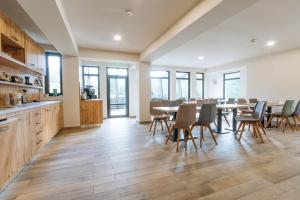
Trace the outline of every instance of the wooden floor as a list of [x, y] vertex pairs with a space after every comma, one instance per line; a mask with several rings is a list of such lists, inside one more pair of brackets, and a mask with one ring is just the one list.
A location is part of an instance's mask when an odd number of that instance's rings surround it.
[[[268, 136], [264, 136], [265, 144], [261, 144], [246, 132], [240, 145], [232, 134], [217, 135], [218, 146], [215, 146], [207, 131], [203, 148], [199, 149], [199, 139], [197, 139], [198, 152], [189, 141], [186, 149], [182, 143], [178, 154], [175, 149], [175, 143], [164, 144], [165, 138], [165, 132], [161, 132], [158, 126], [157, 133], [154, 137], [148, 132], [148, 125], [141, 125], [135, 122], [135, 119], [111, 119], [105, 121], [101, 128], [78, 130], [65, 130], [52, 140], [48, 146], [40, 152], [13, 182], [0, 195], [0, 199], [35, 200], [39, 199], [64, 200], [77, 199], [84, 200], [127, 199], [133, 200], [138, 199], [218, 199], [222, 200], [233, 199], [261, 199], [265, 200], [284, 199], [300, 199], [300, 132], [293, 132], [287, 131], [284, 135], [279, 131], [273, 130], [267, 132]], [[194, 134], [198, 134], [199, 129], [195, 129]]]

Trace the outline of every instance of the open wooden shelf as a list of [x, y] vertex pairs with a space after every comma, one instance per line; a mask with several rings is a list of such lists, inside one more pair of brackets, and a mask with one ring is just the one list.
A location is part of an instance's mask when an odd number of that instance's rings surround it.
[[0, 79], [0, 85], [9, 85], [21, 87], [32, 88], [39, 89], [43, 89], [43, 87], [36, 86], [32, 85], [28, 85], [20, 83], [16, 83], [5, 81], [1, 81]]
[[18, 70], [31, 74], [31, 75], [44, 76], [45, 74], [41, 71], [25, 64], [15, 59], [5, 55], [1, 52], [0, 57], [0, 64], [2, 64], [2, 65], [14, 68], [17, 70]]

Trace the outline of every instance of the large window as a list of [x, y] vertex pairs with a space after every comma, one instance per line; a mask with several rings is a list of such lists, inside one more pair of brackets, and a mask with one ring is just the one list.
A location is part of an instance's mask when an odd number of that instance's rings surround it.
[[225, 99], [230, 98], [239, 98], [240, 96], [240, 72], [234, 72], [230, 73], [225, 73], [224, 76], [223, 92], [223, 96]]
[[95, 95], [96, 97], [94, 98], [100, 98], [100, 93], [99, 76], [99, 67], [97, 66], [82, 66], [82, 72], [83, 84], [83, 88], [89, 87], [95, 90], [94, 96]]
[[167, 71], [158, 71], [155, 70], [151, 71], [151, 99], [169, 99], [169, 77], [169, 72]]
[[183, 98], [187, 101], [189, 99], [190, 95], [190, 76], [189, 72], [176, 72], [176, 99]]
[[197, 98], [199, 98], [203, 99], [204, 97], [204, 73], [197, 73], [196, 76], [196, 84]]
[[46, 52], [46, 70], [45, 85], [46, 93], [50, 95], [54, 95], [52, 94], [55, 93], [58, 95], [62, 95], [62, 59], [61, 54], [57, 53], [50, 52]]

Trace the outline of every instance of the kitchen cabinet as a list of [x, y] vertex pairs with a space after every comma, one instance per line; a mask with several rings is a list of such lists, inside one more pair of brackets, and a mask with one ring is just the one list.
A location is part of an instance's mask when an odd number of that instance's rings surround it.
[[0, 33], [5, 34], [7, 34], [6, 29], [5, 18], [4, 14], [0, 12]]
[[32, 67], [37, 67], [38, 65], [38, 49], [34, 42], [28, 37], [25, 38], [25, 43], [26, 59], [26, 64]]
[[62, 103], [53, 103], [53, 104], [32, 109], [26, 111], [9, 113], [5, 115], [0, 115], [0, 119], [7, 119], [2, 122], [0, 120], [0, 192], [6, 184], [10, 181], [21, 171], [24, 166], [35, 154], [38, 150], [42, 148], [61, 130], [63, 118], [62, 110], [63, 108]]
[[44, 49], [38, 46], [37, 47], [37, 67], [40, 68], [42, 68], [45, 72], [46, 70], [46, 64], [45, 51]]
[[63, 127], [63, 105], [61, 102], [59, 105], [58, 120], [58, 124], [59, 132]]
[[2, 188], [7, 184], [8, 180], [11, 180], [14, 176], [15, 169], [18, 168], [13, 164], [17, 163], [13, 160], [17, 159], [15, 157], [16, 142], [17, 132], [17, 117], [13, 117], [9, 119], [2, 122], [0, 122], [0, 154], [1, 152], [0, 161], [0, 188]]
[[103, 123], [103, 105], [102, 100], [98, 99], [92, 99], [88, 100], [81, 100], [80, 107], [80, 117], [81, 125], [94, 125]]

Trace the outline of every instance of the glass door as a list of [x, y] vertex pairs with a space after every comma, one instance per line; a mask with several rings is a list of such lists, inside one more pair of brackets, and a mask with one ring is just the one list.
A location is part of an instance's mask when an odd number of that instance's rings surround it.
[[128, 110], [128, 73], [127, 69], [119, 68], [107, 68], [107, 86], [108, 96], [107, 94], [108, 100], [108, 116], [109, 118], [114, 117], [128, 117], [129, 113]]

